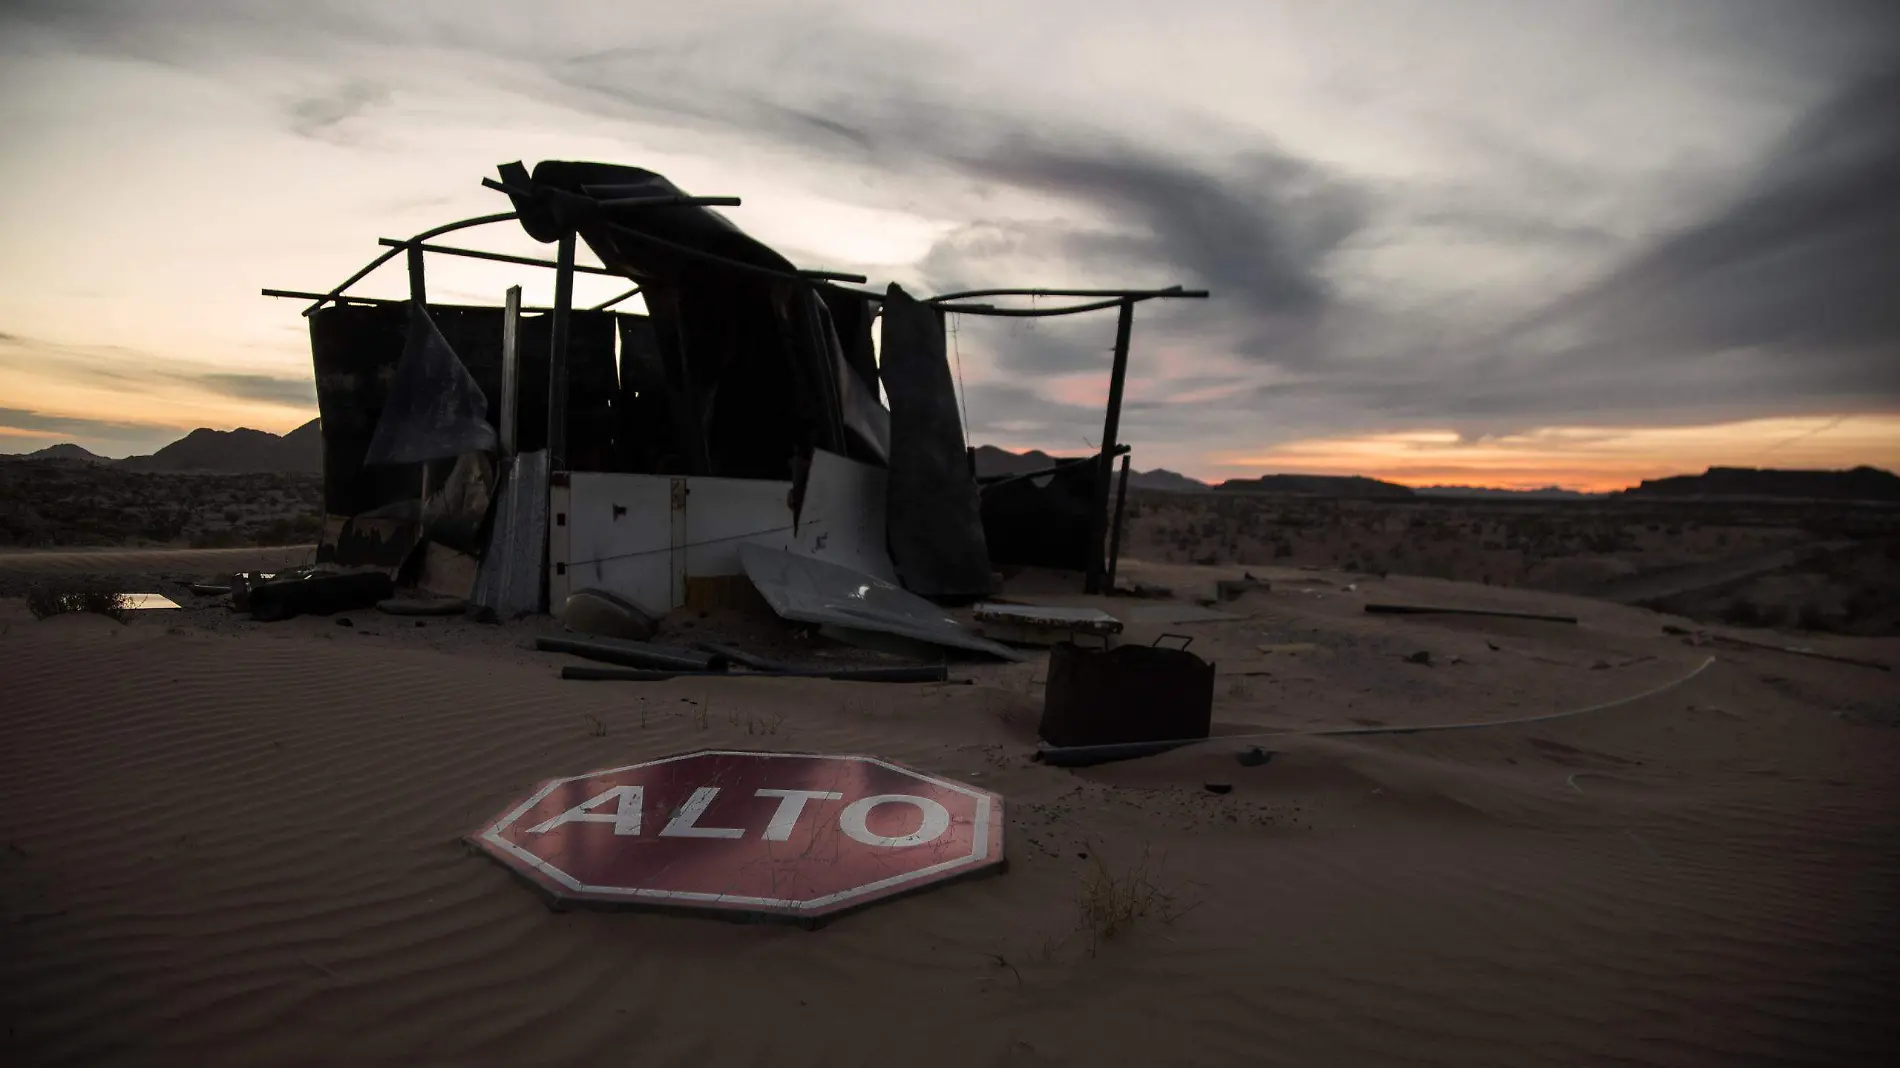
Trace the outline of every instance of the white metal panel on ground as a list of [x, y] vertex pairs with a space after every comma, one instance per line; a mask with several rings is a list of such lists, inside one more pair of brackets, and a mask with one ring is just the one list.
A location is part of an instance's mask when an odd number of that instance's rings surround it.
[[592, 587], [607, 590], [658, 614], [685, 603], [685, 578], [745, 574], [738, 550], [746, 542], [791, 549], [893, 582], [895, 572], [885, 548], [885, 471], [819, 450], [814, 456], [801, 515], [793, 522], [790, 481], [582, 472], [570, 473], [563, 503], [550, 518], [551, 543], [565, 550], [549, 557], [556, 573], [550, 576], [551, 603], [562, 604], [569, 591]]
[[818, 449], [814, 454], [805, 500], [794, 539], [788, 545], [809, 556], [830, 561], [894, 583], [897, 577], [886, 547], [887, 472], [883, 469], [859, 463]]
[[748, 577], [774, 610], [785, 619], [895, 635], [928, 643], [986, 653], [1005, 660], [1020, 661], [1025, 657], [1005, 646], [973, 634], [936, 605], [891, 583], [832, 562], [803, 556], [796, 551], [748, 543], [740, 549]]

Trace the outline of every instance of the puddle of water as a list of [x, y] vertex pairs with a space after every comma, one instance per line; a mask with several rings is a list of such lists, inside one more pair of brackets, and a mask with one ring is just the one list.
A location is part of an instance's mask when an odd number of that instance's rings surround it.
[[164, 595], [155, 593], [125, 593], [121, 595], [123, 599], [123, 608], [130, 610], [163, 609], [176, 609], [181, 606]]

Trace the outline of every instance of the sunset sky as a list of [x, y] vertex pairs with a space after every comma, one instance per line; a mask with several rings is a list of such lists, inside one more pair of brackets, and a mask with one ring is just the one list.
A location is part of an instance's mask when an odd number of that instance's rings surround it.
[[[731, 218], [803, 266], [856, 271], [924, 293], [998, 285], [1208, 287], [1213, 299], [1141, 305], [1122, 435], [1137, 463], [1215, 479], [1279, 471], [1364, 474], [1404, 482], [1608, 488], [1713, 465], [1900, 468], [1900, 2], [1814, 0], [1360, 0], [1324, 4], [1286, 0], [648, 3], [22, 2], [0, 4], [0, 453], [71, 440], [108, 456], [150, 451], [196, 426], [289, 430], [316, 414], [301, 304], [260, 297], [259, 288], [328, 289], [377, 253], [376, 241], [509, 206], [478, 183], [501, 162], [588, 158], [655, 169], [693, 193], [743, 196]], [[963, 318], [952, 338], [974, 442], [1075, 454], [1099, 441], [1114, 314], [1030, 321]], [[551, 300], [552, 272], [437, 258], [429, 268], [433, 299], [490, 303], [517, 282], [531, 304]], [[475, 247], [551, 256], [513, 225], [460, 235]], [[403, 296], [399, 262], [358, 287], [366, 295]], [[582, 275], [576, 300], [595, 302], [625, 286]]]

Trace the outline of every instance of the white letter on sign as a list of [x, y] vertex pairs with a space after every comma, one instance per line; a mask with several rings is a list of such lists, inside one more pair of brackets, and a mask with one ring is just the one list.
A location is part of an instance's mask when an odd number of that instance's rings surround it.
[[681, 807], [661, 832], [661, 836], [734, 839], [742, 837], [743, 829], [734, 828], [700, 827], [694, 826], [719, 793], [719, 787], [699, 787]]
[[[528, 834], [544, 834], [569, 822], [588, 822], [613, 823], [615, 835], [640, 835], [643, 804], [643, 787], [634, 785], [613, 787], [591, 799], [529, 829]], [[618, 800], [614, 813], [602, 813], [591, 811], [610, 800]]]
[[780, 804], [762, 838], [767, 841], [787, 841], [806, 803], [811, 800], [840, 800], [843, 794], [835, 792], [799, 790], [761, 789], [754, 792], [755, 796], [780, 798]]
[[[941, 804], [931, 799], [912, 795], [890, 795], [868, 796], [849, 805], [840, 814], [840, 826], [849, 837], [863, 844], [882, 847], [907, 847], [927, 843], [941, 836], [950, 826], [950, 814]], [[918, 808], [923, 815], [918, 830], [912, 834], [895, 837], [879, 836], [868, 829], [867, 817], [874, 808], [885, 803], [904, 803]]]

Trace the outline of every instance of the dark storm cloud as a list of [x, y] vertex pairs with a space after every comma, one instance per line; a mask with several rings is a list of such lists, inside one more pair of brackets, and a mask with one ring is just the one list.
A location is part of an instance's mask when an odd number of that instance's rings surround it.
[[1112, 143], [1093, 148], [1053, 149], [1012, 140], [988, 154], [957, 160], [971, 175], [1061, 197], [1096, 208], [1128, 229], [1107, 243], [1086, 232], [1060, 237], [1071, 256], [1110, 257], [1150, 273], [1169, 268], [1185, 274], [1184, 282], [1217, 289], [1258, 316], [1308, 315], [1327, 304], [1330, 290], [1320, 272], [1325, 260], [1364, 221], [1364, 206], [1355, 189], [1310, 162], [1260, 148], [1222, 172], [1192, 162]]
[[1594, 286], [1547, 309], [1532, 325], [1577, 323], [1630, 342], [1709, 348], [1764, 345], [1818, 351], [1890, 346], [1900, 339], [1900, 158], [1900, 70], [1850, 88], [1801, 124], [1768, 160], [1757, 179], [1736, 202], [1649, 250]]
[[288, 406], [315, 406], [316, 398], [313, 379], [305, 378], [290, 378], [257, 374], [227, 373], [203, 373], [194, 375], [182, 375], [177, 377], [212, 392], [240, 399], [255, 400]]
[[0, 427], [46, 435], [61, 434], [118, 440], [138, 439], [150, 436], [155, 429], [149, 426], [123, 422], [47, 415], [31, 409], [0, 408]]
[[0, 333], [0, 366], [30, 368], [75, 382], [92, 383], [118, 392], [137, 393], [157, 381], [180, 384], [222, 396], [288, 406], [314, 408], [316, 401], [313, 379], [307, 375], [283, 376], [254, 373], [179, 369], [179, 364], [136, 349], [113, 346], [77, 346]]
[[306, 137], [333, 136], [333, 128], [388, 100], [391, 90], [386, 86], [363, 80], [350, 80], [330, 92], [301, 98], [291, 102], [287, 109], [290, 127], [293, 132]]
[[[1763, 159], [1744, 192], [1677, 233], [1654, 236], [1597, 280], [1502, 331], [1457, 308], [1419, 307], [1432, 288], [1405, 260], [1376, 286], [1344, 286], [1346, 253], [1379, 254], [1382, 241], [1486, 256], [1600, 259], [1650, 224], [1640, 206], [1675, 196], [1674, 154], [1695, 151], [1632, 118], [1591, 128], [1645, 135], [1593, 145], [1537, 136], [1563, 120], [1444, 97], [1423, 143], [1454, 147], [1464, 168], [1437, 185], [1394, 168], [1380, 178], [1357, 175], [1286, 148], [1275, 129], [1204, 124], [1164, 146], [1091, 127], [1010, 89], [926, 80], [966, 62], [961, 43], [921, 17], [906, 37], [835, 12], [702, 21], [566, 19], [589, 35], [525, 34], [502, 7], [425, 16], [309, 5], [264, 10], [230, 2], [189, 4], [185, 31], [158, 33], [165, 19], [98, 2], [20, 3], [3, 8], [118, 49], [263, 47], [280, 56], [349, 38], [416, 47], [450, 45], [460, 59], [523, 61], [551, 80], [518, 88], [541, 103], [624, 121], [733, 136], [735, 145], [787, 150], [842, 175], [835, 196], [966, 218], [915, 267], [932, 291], [1003, 285], [1187, 284], [1214, 291], [1206, 304], [1143, 304], [1134, 337], [1137, 369], [1152, 345], [1247, 360], [1275, 384], [1193, 404], [1178, 423], [1163, 403], [1130, 404], [1144, 425], [1191, 436], [1217, 413], [1273, 435], [1454, 425], [1471, 437], [1554, 422], [1662, 422], [1893, 405], [1900, 396], [1900, 124], [1893, 49], [1900, 44], [1900, 2], [1736, 0], [1596, 8], [1625, 37], [1685, 57], [1667, 70], [1635, 62], [1622, 73], [1598, 51], [1553, 57], [1575, 84], [1631, 76], [1671, 92], [1714, 70], [1735, 94], [1721, 121], [1835, 92]], [[997, 368], [1019, 380], [1105, 368], [1114, 330], [1112, 312], [1034, 324], [962, 319], [963, 350], [988, 349]], [[997, 426], [1036, 423], [1068, 436], [1100, 422], [1095, 410], [1052, 403], [1031, 387], [986, 383], [970, 389], [971, 418]], [[329, 138], [371, 115], [381, 82], [348, 81], [290, 106], [292, 129]], [[204, 388], [284, 403], [307, 403], [307, 384], [284, 379], [215, 382], [199, 375]], [[1481, 56], [1499, 9], [1444, 4], [1447, 33], [1466, 33]], [[1026, 221], [989, 206], [1018, 191], [1058, 203], [1063, 221]], [[1354, 103], [1366, 112], [1405, 105], [1410, 68]], [[1490, 93], [1537, 87], [1507, 71]], [[1150, 108], [1137, 84], [1108, 90]]]

